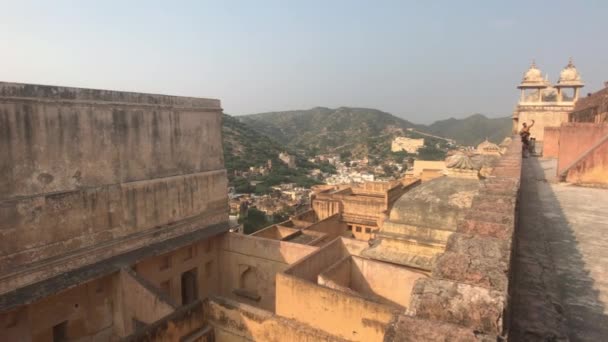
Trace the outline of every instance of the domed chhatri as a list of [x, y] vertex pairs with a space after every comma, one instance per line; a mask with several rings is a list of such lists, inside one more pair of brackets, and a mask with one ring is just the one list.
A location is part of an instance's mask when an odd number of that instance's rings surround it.
[[550, 85], [548, 81], [544, 78], [543, 78], [541, 70], [537, 67], [534, 60], [533, 60], [531, 65], [528, 70], [524, 74], [521, 84], [517, 88], [544, 88]]
[[[579, 94], [579, 89], [584, 86], [579, 73], [574, 65], [572, 58], [570, 58], [569, 62], [560, 73], [560, 77], [555, 87], [557, 88], [557, 95], [558, 101], [570, 102], [574, 102], [578, 100]], [[567, 95], [563, 90], [564, 89], [573, 88], [573, 93], [571, 97]]]
[[469, 170], [476, 170], [478, 169], [470, 157], [463, 153], [459, 153], [446, 158], [446, 168], [450, 169]]
[[577, 70], [573, 62], [572, 58], [570, 58], [569, 62], [560, 73], [560, 77], [557, 83], [556, 87], [582, 87], [583, 85], [580, 75]]
[[500, 147], [497, 145], [491, 142], [486, 139], [486, 140], [478, 145], [476, 151], [479, 154], [500, 155]]

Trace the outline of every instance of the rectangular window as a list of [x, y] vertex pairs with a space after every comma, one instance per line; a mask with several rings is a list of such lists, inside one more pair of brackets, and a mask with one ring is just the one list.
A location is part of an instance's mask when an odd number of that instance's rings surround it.
[[161, 257], [160, 265], [159, 269], [161, 270], [165, 270], [171, 267], [171, 259], [170, 255], [165, 256]]
[[213, 260], [206, 262], [205, 267], [205, 271], [204, 269], [205, 275], [205, 277], [209, 279], [212, 276], [213, 272]]
[[170, 280], [165, 281], [160, 283], [160, 288], [165, 294], [170, 295]]
[[53, 327], [53, 342], [62, 342], [67, 341], [67, 321], [64, 321], [54, 326]]
[[362, 230], [363, 229], [359, 226], [356, 227], [356, 232], [361, 232]]
[[370, 232], [371, 234], [371, 228], [367, 228], [369, 227], [365, 228], [365, 232], [369, 234]]
[[98, 281], [96, 285], [95, 292], [98, 293], [103, 293], [104, 288], [103, 285], [103, 281]]
[[208, 239], [203, 242], [203, 249], [204, 253], [208, 253], [210, 252], [212, 247], [210, 239]]
[[184, 261], [192, 259], [194, 256], [194, 246], [189, 246], [191, 247], [187, 247], [184, 252], [184, 257], [183, 259]]
[[352, 225], [348, 225], [348, 229], [347, 227], [348, 231], [352, 231], [352, 227], [353, 229]]

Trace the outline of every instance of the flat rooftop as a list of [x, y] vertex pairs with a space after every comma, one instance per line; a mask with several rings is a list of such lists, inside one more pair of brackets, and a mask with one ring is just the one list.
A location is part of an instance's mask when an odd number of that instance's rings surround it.
[[523, 164], [520, 211], [515, 258], [515, 271], [511, 337], [515, 340], [525, 339], [525, 333], [531, 331], [542, 336], [551, 336], [557, 340], [568, 338], [573, 341], [604, 341], [608, 335], [608, 189], [588, 188], [554, 182], [557, 161], [534, 158], [526, 158]]

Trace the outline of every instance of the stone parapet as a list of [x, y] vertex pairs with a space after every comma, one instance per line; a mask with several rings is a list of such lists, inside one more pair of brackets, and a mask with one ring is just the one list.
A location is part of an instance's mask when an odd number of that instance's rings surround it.
[[509, 283], [511, 272], [511, 261], [514, 233], [516, 229], [517, 205], [521, 176], [521, 141], [515, 137], [506, 150], [505, 154], [498, 163], [477, 196], [473, 199], [472, 206], [465, 216], [457, 225], [457, 232], [450, 236], [444, 253], [438, 256], [431, 278], [417, 280], [407, 314], [412, 317], [398, 321], [403, 329], [413, 323], [412, 319], [421, 319], [422, 321], [418, 334], [423, 337], [415, 340], [431, 341], [440, 340], [438, 336], [449, 336], [448, 332], [437, 336], [436, 332], [446, 328], [446, 324], [454, 325], [459, 328], [453, 330], [455, 340], [495, 340], [496, 336], [506, 337], [508, 333]]

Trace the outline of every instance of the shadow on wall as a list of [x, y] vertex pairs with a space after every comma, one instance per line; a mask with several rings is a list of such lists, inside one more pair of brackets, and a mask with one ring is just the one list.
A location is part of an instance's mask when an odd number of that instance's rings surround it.
[[[510, 341], [535, 340], [559, 340], [564, 337], [574, 341], [601, 341], [608, 335], [608, 317], [605, 305], [601, 300], [597, 282], [604, 279], [594, 279], [590, 270], [601, 266], [599, 261], [593, 262], [588, 252], [605, 253], [608, 242], [601, 231], [601, 225], [583, 225], [581, 232], [582, 216], [585, 210], [579, 211], [571, 206], [587, 207], [584, 198], [577, 198], [587, 191], [603, 191], [596, 189], [586, 189], [574, 187], [556, 186], [547, 183], [545, 175], [555, 170], [555, 161], [542, 161], [536, 158], [529, 158], [524, 160], [519, 221], [516, 245], [515, 276], [513, 285], [512, 320]], [[597, 234], [598, 238], [594, 241], [590, 234]], [[599, 212], [592, 212], [597, 221]], [[583, 255], [583, 247], [587, 255]], [[600, 247], [603, 240], [605, 245]]]

